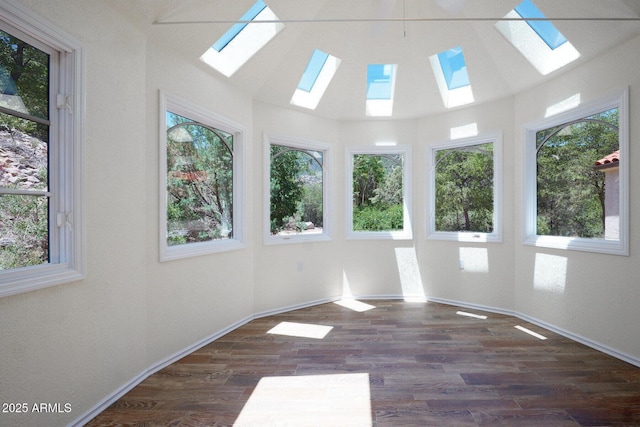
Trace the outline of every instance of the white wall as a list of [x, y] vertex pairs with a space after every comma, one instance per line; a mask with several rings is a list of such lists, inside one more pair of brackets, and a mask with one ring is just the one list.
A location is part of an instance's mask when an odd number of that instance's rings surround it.
[[[420, 236], [419, 245], [426, 289], [429, 297], [504, 309], [512, 309], [514, 302], [513, 278], [514, 274], [514, 244], [517, 240], [513, 222], [514, 193], [518, 190], [514, 187], [514, 173], [517, 166], [513, 161], [514, 149], [514, 133], [510, 125], [513, 119], [513, 100], [507, 99], [484, 105], [471, 107], [420, 120], [419, 133], [420, 137], [419, 146], [423, 148], [418, 159], [424, 165], [432, 145], [440, 145], [450, 139], [451, 129], [476, 123], [479, 136], [501, 131], [503, 142], [503, 207], [502, 211], [503, 227], [503, 243], [473, 243], [424, 240], [425, 234]], [[478, 269], [460, 269], [460, 261], [468, 257]], [[415, 179], [424, 183], [429, 177], [429, 171], [422, 168]], [[426, 210], [427, 200], [418, 203], [419, 208]], [[426, 214], [419, 224], [426, 224], [427, 220]], [[420, 194], [427, 195], [427, 190], [423, 189]], [[483, 260], [483, 266], [478, 266], [479, 260]]]
[[[516, 299], [515, 310], [622, 353], [640, 361], [640, 255], [638, 248], [640, 201], [637, 197], [637, 184], [640, 180], [640, 152], [636, 149], [640, 128], [636, 110], [640, 102], [640, 75], [637, 71], [640, 66], [640, 57], [629, 54], [640, 49], [640, 39], [636, 38], [575, 70], [552, 80], [546, 84], [515, 96], [515, 151], [513, 161], [522, 164], [524, 142], [521, 127], [528, 122], [543, 117], [548, 107], [577, 94], [583, 103], [593, 101], [617, 91], [630, 87], [630, 253], [630, 257], [593, 254], [570, 251], [547, 250], [524, 246], [516, 239], [515, 287]], [[535, 275], [545, 269], [554, 271], [554, 285], [546, 287], [536, 286]], [[520, 233], [522, 221], [522, 196], [515, 199], [516, 233]], [[522, 173], [515, 174], [516, 190], [522, 189]]]
[[146, 137], [145, 38], [101, 2], [71, 1], [50, 2], [24, 1], [28, 6], [83, 43], [86, 49], [86, 90], [85, 155], [87, 246], [87, 278], [83, 281], [0, 299], [0, 402], [71, 403], [71, 412], [60, 414], [0, 414], [0, 425], [64, 426], [148, 366], [146, 307], [148, 290], [145, 231]]
[[[542, 116], [547, 106], [579, 92], [586, 101], [627, 85], [631, 86], [631, 108], [640, 105], [638, 59], [628, 54], [640, 48], [639, 38], [600, 59], [511, 99], [455, 110], [441, 116], [402, 121], [337, 122], [318, 118], [300, 111], [277, 108], [250, 100], [206, 69], [183, 62], [101, 2], [80, 0], [20, 1], [84, 43], [87, 54], [86, 174], [87, 278], [79, 282], [0, 299], [0, 402], [70, 402], [73, 412], [60, 414], [0, 415], [1, 425], [55, 426], [68, 424], [160, 363], [208, 337], [257, 313], [342, 296], [347, 281], [351, 294], [363, 296], [402, 296], [403, 280], [421, 278], [426, 296], [515, 311], [587, 338], [640, 361], [640, 293], [639, 289], [640, 257], [636, 250], [640, 224], [633, 220], [640, 212], [640, 200], [631, 195], [631, 257], [624, 257], [538, 249], [521, 245], [522, 203], [522, 124]], [[158, 91], [162, 88], [246, 126], [247, 249], [232, 252], [162, 263], [158, 262]], [[476, 122], [480, 133], [503, 131], [504, 143], [504, 243], [464, 244], [426, 240], [427, 154], [430, 146], [448, 139], [450, 127]], [[263, 245], [263, 136], [265, 132], [330, 143], [333, 148], [332, 208], [334, 237], [331, 242], [270, 246]], [[413, 146], [413, 241], [345, 241], [345, 145], [370, 145], [379, 138]], [[553, 292], [536, 289], [532, 280], [540, 263], [559, 263], [567, 266], [563, 291]], [[459, 269], [460, 248], [486, 249], [489, 272], [475, 273]], [[640, 124], [631, 120], [631, 183], [640, 182], [640, 152], [634, 149], [634, 138], [640, 135]]]
[[[86, 111], [85, 136], [87, 276], [83, 281], [0, 299], [0, 402], [71, 403], [71, 413], [0, 415], [0, 426], [58, 426], [68, 424], [166, 359], [204, 339], [250, 316], [253, 312], [253, 244], [249, 241], [245, 250], [162, 263], [158, 262], [158, 117], [158, 90], [168, 90], [245, 125], [247, 145], [251, 146], [252, 101], [194, 66], [177, 61], [101, 1], [65, 0], [43, 2], [26, 0], [22, 3], [80, 41], [86, 49]], [[252, 210], [253, 191], [248, 188], [247, 207]], [[246, 156], [250, 163], [252, 154], [249, 148]]]
[[[334, 240], [330, 242], [318, 242], [302, 244], [292, 244], [264, 245], [265, 230], [263, 228], [265, 210], [269, 208], [264, 190], [265, 178], [263, 151], [265, 135], [277, 136], [329, 144], [333, 162], [328, 167], [340, 174], [339, 160], [342, 156], [338, 127], [334, 121], [317, 118], [305, 112], [283, 109], [256, 102], [254, 105], [253, 140], [255, 156], [252, 165], [255, 209], [250, 217], [254, 227], [253, 240], [255, 244], [254, 277], [254, 313], [260, 313], [337, 296], [341, 290], [341, 276], [339, 268], [339, 237], [342, 233], [339, 224], [333, 224]], [[330, 183], [331, 201], [335, 213], [336, 194], [341, 190], [341, 178], [335, 176]]]

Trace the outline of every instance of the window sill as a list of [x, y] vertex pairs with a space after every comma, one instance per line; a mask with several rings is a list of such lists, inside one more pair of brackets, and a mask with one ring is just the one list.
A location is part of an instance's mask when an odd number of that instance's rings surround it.
[[165, 247], [161, 249], [160, 260], [162, 262], [193, 257], [238, 250], [245, 249], [246, 245], [242, 242], [238, 240], [227, 240], [225, 241], [207, 242], [195, 243]]
[[496, 233], [485, 233], [463, 232], [439, 232], [430, 232], [426, 238], [429, 240], [452, 241], [470, 243], [468, 242], [485, 243], [502, 243], [503, 241], [501, 236]]
[[48, 264], [0, 272], [0, 298], [4, 297], [33, 291], [76, 281], [83, 279], [85, 275], [83, 271], [77, 270], [72, 268], [66, 264]]
[[605, 254], [625, 256], [629, 256], [629, 248], [626, 242], [619, 240], [591, 239], [585, 238], [575, 238], [555, 236], [543, 236], [538, 235], [526, 237], [523, 243], [525, 245], [552, 249], [571, 250]]

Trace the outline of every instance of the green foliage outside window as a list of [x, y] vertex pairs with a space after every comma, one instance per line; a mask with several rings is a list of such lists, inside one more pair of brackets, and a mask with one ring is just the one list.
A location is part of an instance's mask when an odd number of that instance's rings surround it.
[[233, 233], [233, 135], [210, 127], [167, 111], [167, 232], [169, 245], [176, 245], [231, 238]]
[[271, 144], [270, 150], [270, 226], [272, 234], [305, 232], [310, 226], [317, 231], [323, 228], [323, 172], [322, 168], [323, 158], [322, 152], [317, 151], [293, 148], [281, 145]]
[[12, 269], [43, 264], [49, 262], [49, 197], [46, 193], [48, 189], [48, 153], [49, 127], [47, 123], [49, 108], [49, 55], [4, 31], [0, 32], [0, 105], [6, 109], [0, 116], [0, 212], [0, 270]]
[[438, 150], [435, 159], [436, 175], [435, 173], [436, 195], [435, 215], [436, 231], [461, 232], [474, 232], [489, 233], [493, 231], [493, 209], [494, 203], [493, 196], [494, 186], [493, 143], [482, 144]]
[[618, 109], [613, 109], [567, 124], [537, 132], [536, 136], [537, 156], [537, 235], [543, 235], [590, 238], [604, 238], [605, 173], [594, 169], [594, 163], [619, 149], [618, 124]]
[[380, 155], [370, 154], [358, 154], [353, 157], [353, 231], [391, 231], [402, 230], [404, 226], [403, 187], [403, 156], [399, 154]]

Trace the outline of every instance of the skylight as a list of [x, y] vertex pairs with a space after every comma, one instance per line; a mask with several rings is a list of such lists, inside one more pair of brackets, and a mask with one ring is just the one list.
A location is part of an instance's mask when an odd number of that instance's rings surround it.
[[295, 92], [289, 103], [310, 109], [315, 109], [331, 81], [336, 72], [341, 60], [322, 51], [315, 49], [302, 76]]
[[[528, 20], [527, 23], [545, 42], [551, 49], [555, 49], [564, 44], [567, 40], [550, 21], [546, 20], [542, 21], [538, 20]], [[536, 7], [531, 0], [525, 0], [514, 9], [521, 17], [526, 19], [531, 18], [538, 19], [545, 18], [544, 14]]]
[[[200, 59], [227, 77], [231, 76], [273, 38], [280, 31], [284, 28], [284, 24], [280, 23], [278, 18], [263, 0], [258, 0], [239, 20], [236, 24], [232, 25], [201, 57]], [[260, 21], [268, 21], [262, 23], [256, 24]], [[257, 23], [252, 25], [252, 21]]]
[[470, 85], [467, 69], [461, 46], [439, 53], [438, 55], [438, 59], [449, 90], [453, 90], [461, 87]]
[[367, 83], [366, 106], [366, 114], [369, 116], [390, 116], [392, 115], [396, 73], [396, 64], [369, 64], [367, 70]]
[[444, 104], [446, 108], [451, 108], [471, 103], [474, 99], [469, 78], [467, 71], [467, 67], [462, 48], [458, 46], [451, 49], [446, 50], [430, 57], [430, 61]]
[[546, 17], [535, 5], [531, 0], [524, 0], [504, 17], [506, 19], [496, 23], [496, 29], [502, 33], [531, 63], [541, 74], [546, 75], [562, 67], [579, 58], [580, 54], [575, 48], [557, 29], [550, 21], [540, 19]]

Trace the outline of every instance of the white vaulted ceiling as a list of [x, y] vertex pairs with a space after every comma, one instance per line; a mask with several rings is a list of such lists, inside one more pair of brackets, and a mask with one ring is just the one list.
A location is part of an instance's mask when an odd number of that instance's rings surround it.
[[257, 100], [276, 105], [308, 111], [291, 105], [290, 101], [314, 49], [320, 49], [342, 60], [335, 76], [313, 114], [334, 119], [365, 119], [366, 74], [367, 64], [383, 63], [397, 64], [393, 118], [414, 118], [446, 111], [429, 60], [430, 56], [457, 46], [462, 47], [473, 92], [475, 105], [510, 96], [562, 73], [569, 73], [576, 67], [640, 34], [640, 0], [534, 0], [535, 4], [580, 53], [578, 60], [544, 76], [496, 29], [496, 23], [519, 4], [521, 0], [264, 0], [285, 26], [271, 41], [229, 78], [202, 63], [200, 57], [218, 38], [254, 4], [255, 0], [108, 0], [110, 5], [135, 22], [150, 39], [209, 72], [212, 79], [221, 79]]

